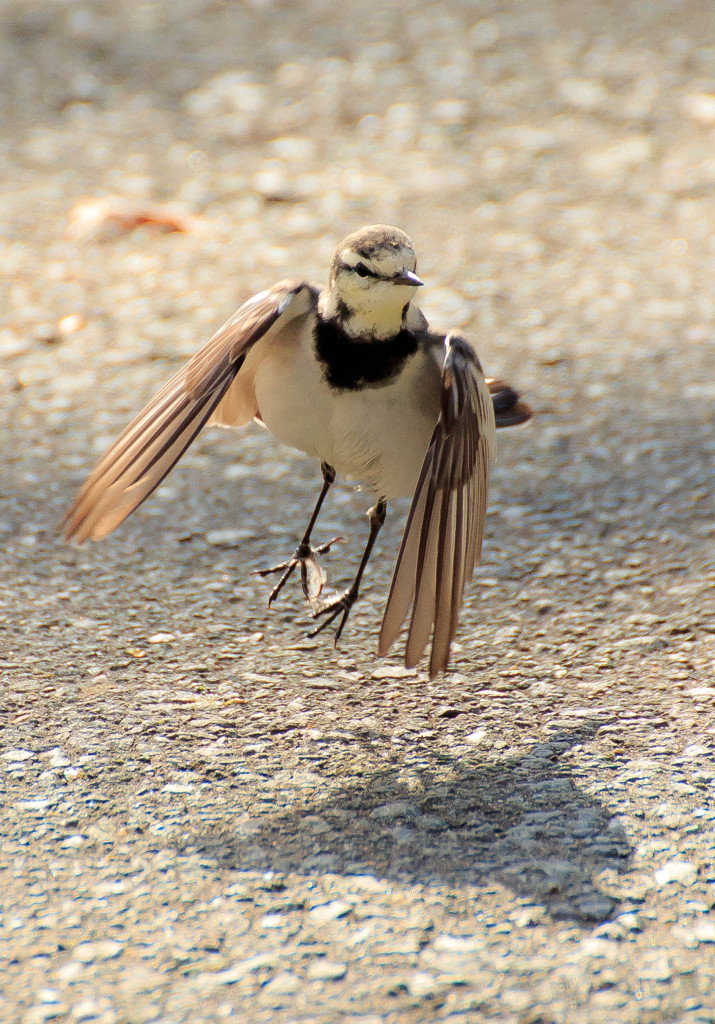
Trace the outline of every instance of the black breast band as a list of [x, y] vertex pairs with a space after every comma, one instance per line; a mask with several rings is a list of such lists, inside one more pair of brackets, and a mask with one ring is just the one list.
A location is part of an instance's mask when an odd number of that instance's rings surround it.
[[335, 319], [323, 319], [318, 316], [314, 330], [315, 351], [329, 385], [336, 390], [356, 390], [366, 387], [381, 387], [397, 375], [410, 355], [414, 354], [418, 346], [417, 337], [404, 327], [399, 333], [388, 339], [355, 339], [345, 332]]

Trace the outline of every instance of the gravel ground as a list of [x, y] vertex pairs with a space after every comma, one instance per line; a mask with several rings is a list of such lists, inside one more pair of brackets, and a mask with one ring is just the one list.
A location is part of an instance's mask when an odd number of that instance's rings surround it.
[[[102, 1024], [194, 1024], [224, 1020], [374, 1024], [450, 1020], [496, 1024], [711, 1024], [715, 1019], [715, 689], [707, 630], [710, 420], [706, 382], [715, 316], [715, 27], [711, 0], [600, 0], [340, 5], [180, 0], [137, 3], [0, 3], [0, 260], [2, 264], [0, 563], [1, 762], [0, 1018], [4, 1024], [96, 1021]], [[160, 384], [247, 295], [290, 273], [321, 279], [335, 242], [351, 229], [377, 220], [398, 224], [414, 236], [432, 322], [468, 329], [489, 372], [512, 378], [538, 410], [532, 427], [500, 436], [483, 567], [470, 591], [451, 673], [434, 681], [375, 656], [376, 634], [405, 509], [395, 507], [341, 647], [306, 637], [307, 619], [294, 589], [269, 616], [266, 585], [248, 572], [290, 552], [320, 479], [317, 469], [258, 430], [206, 433], [154, 499], [104, 544], [75, 551], [57, 539], [60, 518], [98, 453]], [[320, 526], [350, 538], [326, 558], [333, 584], [349, 580], [366, 532], [364, 495], [336, 488]], [[84, 200], [117, 195], [130, 210], [167, 202], [185, 232], [93, 222]]]

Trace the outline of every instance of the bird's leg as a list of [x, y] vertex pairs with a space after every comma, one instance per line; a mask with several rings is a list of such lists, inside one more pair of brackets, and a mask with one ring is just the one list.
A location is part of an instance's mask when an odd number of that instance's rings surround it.
[[336, 537], [314, 549], [310, 542], [312, 532], [327, 494], [336, 477], [335, 470], [324, 461], [321, 465], [323, 485], [304, 535], [294, 554], [290, 559], [268, 569], [256, 570], [253, 575], [265, 576], [276, 573], [282, 574], [269, 596], [268, 604], [269, 608], [297, 567], [300, 565], [302, 589], [307, 599], [312, 602], [319, 596], [325, 581], [325, 575], [317, 560], [317, 556], [327, 553], [333, 544], [343, 538]]
[[387, 508], [386, 499], [380, 498], [376, 504], [368, 512], [370, 523], [370, 532], [363, 555], [354, 580], [351, 586], [341, 594], [324, 602], [313, 614], [313, 618], [326, 616], [325, 620], [308, 635], [314, 637], [334, 621], [342, 612], [342, 617], [335, 635], [335, 643], [338, 643], [352, 607], [359, 596], [359, 587], [377, 537], [385, 521]]

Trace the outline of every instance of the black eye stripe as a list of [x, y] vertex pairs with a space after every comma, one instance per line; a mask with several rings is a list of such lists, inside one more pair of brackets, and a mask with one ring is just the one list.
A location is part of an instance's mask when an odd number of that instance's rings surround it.
[[369, 277], [377, 278], [379, 276], [367, 267], [364, 263], [360, 262], [354, 268], [355, 271], [359, 276], [364, 278]]

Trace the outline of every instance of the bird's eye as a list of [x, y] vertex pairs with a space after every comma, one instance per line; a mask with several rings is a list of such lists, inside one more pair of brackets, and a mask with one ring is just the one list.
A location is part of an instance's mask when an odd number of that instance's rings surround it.
[[355, 266], [355, 272], [362, 278], [373, 276], [371, 272], [365, 264], [361, 262]]

